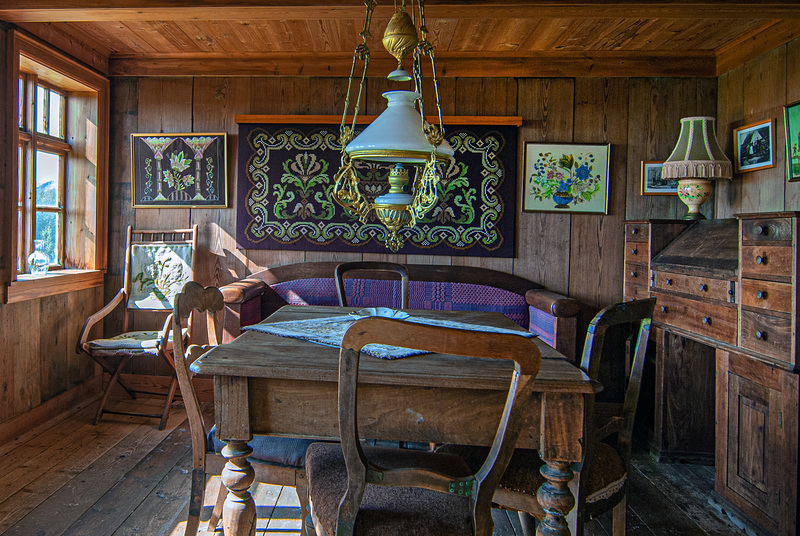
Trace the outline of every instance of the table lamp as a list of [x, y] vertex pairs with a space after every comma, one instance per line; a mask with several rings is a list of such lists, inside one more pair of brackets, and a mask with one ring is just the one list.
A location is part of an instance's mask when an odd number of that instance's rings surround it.
[[678, 179], [678, 195], [682, 202], [688, 206], [688, 212], [684, 219], [692, 220], [705, 218], [700, 212], [700, 208], [710, 195], [712, 190], [712, 179], [731, 179], [733, 175], [731, 162], [719, 147], [715, 132], [715, 118], [711, 117], [698, 116], [682, 118], [679, 139], [672, 153], [664, 163], [661, 174], [664, 179]]

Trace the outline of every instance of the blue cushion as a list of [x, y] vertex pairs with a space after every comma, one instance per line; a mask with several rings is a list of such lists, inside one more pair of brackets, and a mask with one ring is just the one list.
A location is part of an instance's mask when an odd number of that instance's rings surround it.
[[[305, 463], [305, 453], [308, 447], [315, 440], [287, 437], [283, 437], [260, 435], [255, 435], [249, 443], [254, 453], [248, 458], [269, 464], [302, 469]], [[207, 450], [219, 453], [225, 445], [222, 441], [216, 438], [216, 425], [210, 431], [207, 438]]]

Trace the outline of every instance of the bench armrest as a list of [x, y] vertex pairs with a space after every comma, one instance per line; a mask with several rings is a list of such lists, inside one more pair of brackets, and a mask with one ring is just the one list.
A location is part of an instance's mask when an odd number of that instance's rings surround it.
[[525, 295], [526, 303], [530, 306], [552, 316], [555, 320], [554, 324], [553, 345], [556, 350], [567, 357], [572, 363], [576, 363], [577, 355], [576, 341], [577, 329], [577, 318], [582, 306], [578, 301], [563, 295], [543, 289], [529, 289]]

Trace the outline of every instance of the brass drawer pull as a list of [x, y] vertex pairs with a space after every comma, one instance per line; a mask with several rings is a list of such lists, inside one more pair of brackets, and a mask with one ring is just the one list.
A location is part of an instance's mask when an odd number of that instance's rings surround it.
[[632, 235], [636, 235], [638, 231], [637, 228], [631, 228], [631, 233]]
[[638, 254], [638, 250], [636, 248], [632, 248], [634, 249], [631, 249], [631, 253], [632, 255], [636, 255]]
[[671, 286], [672, 284], [672, 279], [668, 278], [665, 281], [666, 285]]
[[661, 308], [661, 312], [664, 313], [668, 313], [668, 307], [666, 306], [662, 306]]
[[768, 332], [756, 331], [756, 338], [759, 340], [766, 341], [768, 336], [767, 333]]
[[703, 317], [702, 319], [702, 323], [705, 325], [710, 325], [712, 320], [710, 317]]
[[706, 291], [708, 290], [708, 286], [706, 284], [702, 284], [702, 282], [699, 286], [699, 290], [702, 291]]
[[631, 272], [630, 273], [630, 274], [632, 278], [636, 278], [637, 276], [637, 272], [633, 271]]
[[769, 227], [767, 226], [762, 226], [760, 225], [755, 227], [755, 229], [759, 235], [763, 235], [765, 236], [769, 234]]
[[761, 265], [767, 264], [767, 262], [768, 260], [766, 255], [764, 254], [765, 255], [757, 256], [755, 260], [756, 262], [756, 264]]
[[760, 290], [756, 292], [756, 298], [759, 299], [766, 299], [767, 295], [767, 291], [764, 291]]

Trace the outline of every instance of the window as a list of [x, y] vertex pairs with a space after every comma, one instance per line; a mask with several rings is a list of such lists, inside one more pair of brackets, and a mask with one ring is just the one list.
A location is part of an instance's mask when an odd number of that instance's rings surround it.
[[30, 270], [25, 260], [37, 248], [48, 257], [50, 269], [64, 267], [64, 248], [66, 171], [71, 147], [65, 140], [67, 91], [41, 82], [37, 73], [21, 73], [19, 88], [19, 125], [20, 131], [18, 147], [18, 226], [17, 273], [26, 273]]
[[[9, 29], [10, 55], [17, 60], [9, 63], [7, 77], [19, 83], [13, 85], [12, 104], [0, 132], [8, 132], [13, 140], [7, 154], [11, 173], [16, 172], [17, 180], [11, 182], [9, 199], [18, 203], [0, 204], [0, 228], [7, 237], [9, 230], [13, 240], [0, 240], [0, 302], [5, 303], [87, 288], [101, 286], [106, 265], [106, 237], [109, 116], [109, 82], [106, 77], [37, 40]], [[31, 274], [26, 259], [38, 245], [48, 258], [50, 269], [46, 276]]]

